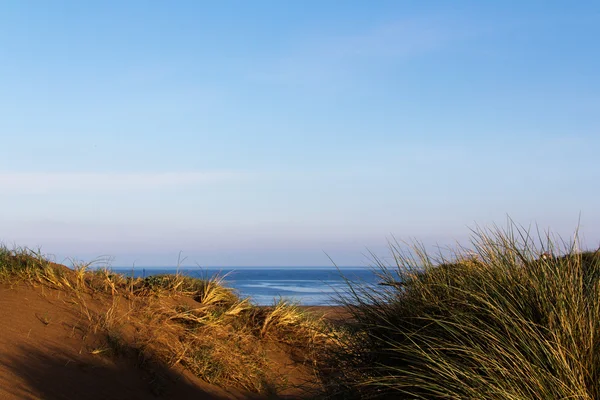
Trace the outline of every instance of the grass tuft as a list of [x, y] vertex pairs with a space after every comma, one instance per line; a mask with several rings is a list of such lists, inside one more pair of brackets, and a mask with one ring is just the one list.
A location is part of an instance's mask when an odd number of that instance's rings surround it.
[[414, 398], [559, 399], [600, 399], [600, 252], [578, 252], [573, 244], [551, 242], [548, 236], [535, 240], [527, 231], [513, 226], [507, 230], [477, 231], [473, 241], [473, 250], [459, 249], [450, 261], [444, 257], [432, 258], [418, 245], [406, 252], [395, 242], [391, 247], [395, 265], [389, 266], [376, 259], [376, 269], [383, 283], [375, 290], [350, 284], [351, 298], [344, 303], [354, 319], [351, 330], [331, 362], [341, 367], [328, 378], [332, 394], [345, 398]]
[[[74, 305], [86, 324], [84, 338], [89, 333], [104, 335], [104, 343], [94, 343], [89, 353], [99, 356], [117, 356], [134, 357], [143, 369], [151, 369], [155, 366], [182, 366], [204, 380], [225, 387], [235, 387], [257, 393], [270, 394], [286, 389], [287, 377], [267, 358], [267, 353], [282, 346], [290, 346], [302, 354], [300, 361], [313, 369], [319, 350], [331, 345], [330, 332], [324, 323], [308, 314], [295, 305], [281, 301], [270, 307], [255, 306], [247, 299], [241, 299], [234, 290], [223, 285], [223, 277], [200, 279], [177, 274], [152, 276], [144, 279], [123, 276], [105, 268], [91, 268], [90, 264], [77, 265], [72, 269], [47, 261], [40, 253], [25, 249], [9, 250], [0, 246], [0, 282], [9, 284], [26, 283], [62, 291], [70, 295], [64, 303]], [[37, 316], [46, 326], [52, 322], [49, 316]]]

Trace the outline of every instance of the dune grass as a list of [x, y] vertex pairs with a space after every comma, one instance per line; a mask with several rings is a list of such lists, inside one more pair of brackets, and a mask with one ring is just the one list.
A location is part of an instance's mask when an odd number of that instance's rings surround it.
[[220, 277], [197, 279], [178, 274], [153, 276], [143, 279], [113, 273], [108, 269], [91, 269], [89, 265], [81, 265], [71, 269], [48, 261], [40, 253], [24, 249], [10, 250], [0, 247], [0, 283], [10, 284], [25, 283], [52, 288], [70, 294], [69, 302], [79, 309], [88, 332], [105, 337], [103, 343], [95, 343], [90, 352], [97, 355], [126, 355], [135, 357], [144, 369], [156, 364], [185, 368], [207, 382], [263, 394], [277, 393], [289, 387], [288, 378], [278, 370], [280, 366], [270, 360], [267, 353], [281, 349], [291, 349], [302, 356], [300, 362], [305, 363], [308, 371], [312, 371], [319, 355], [335, 342], [332, 330], [321, 319], [286, 301], [279, 301], [268, 307], [257, 307], [247, 299], [241, 299], [234, 290], [225, 287]]
[[[313, 317], [295, 305], [280, 301], [269, 307], [258, 307], [223, 285], [220, 279], [196, 279], [176, 274], [134, 279], [105, 270], [90, 270], [86, 265], [71, 270], [49, 262], [37, 252], [0, 248], [0, 283], [28, 282], [72, 293], [72, 303], [78, 305], [91, 331], [103, 334], [106, 340], [93, 354], [133, 354], [144, 365], [155, 363], [187, 369], [208, 382], [265, 394], [278, 393], [286, 386], [286, 376], [278, 372], [269, 355], [277, 345], [301, 356], [302, 360], [313, 368], [326, 392], [314, 392], [310, 396], [365, 399], [372, 398], [426, 399], [457, 398], [515, 399], [600, 399], [600, 252], [580, 252], [574, 244], [554, 240], [514, 227], [477, 232], [469, 249], [460, 248], [448, 256], [431, 257], [419, 244], [406, 251], [396, 243], [391, 245], [392, 266], [375, 257], [375, 269], [382, 283], [374, 288], [348, 281], [348, 293], [339, 299], [351, 316], [335, 328]], [[100, 309], [88, 306], [101, 300], [105, 306]]]
[[506, 230], [478, 231], [474, 237], [472, 250], [458, 249], [450, 260], [443, 257], [433, 258], [419, 245], [406, 252], [396, 242], [390, 247], [395, 261], [392, 267], [376, 259], [376, 269], [384, 284], [375, 291], [350, 283], [350, 298], [344, 304], [353, 316], [352, 332], [338, 351], [333, 353], [331, 362], [341, 366], [328, 379], [332, 395], [342, 398], [387, 398], [584, 399], [600, 399], [600, 252], [578, 252], [574, 245], [550, 240], [548, 236], [535, 239], [526, 231], [513, 226]]

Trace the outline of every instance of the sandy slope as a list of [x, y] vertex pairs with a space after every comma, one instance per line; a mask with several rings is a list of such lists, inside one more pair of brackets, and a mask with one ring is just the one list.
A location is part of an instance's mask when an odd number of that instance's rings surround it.
[[93, 350], [101, 349], [101, 338], [93, 334], [86, 334], [77, 305], [73, 304], [64, 292], [40, 287], [0, 285], [0, 399], [184, 399], [188, 398], [203, 399], [227, 399], [248, 397], [236, 392], [227, 392], [187, 374], [154, 366], [151, 372], [135, 366], [135, 360], [109, 357], [99, 354], [92, 354]]
[[[20, 284], [11, 286], [0, 284], [0, 399], [233, 399], [262, 398], [258, 395], [232, 390], [226, 390], [206, 383], [185, 370], [168, 369], [164, 366], [144, 363], [142, 367], [135, 357], [114, 356], [102, 351], [106, 346], [104, 337], [88, 329], [89, 324], [78, 300], [66, 292], [45, 287]], [[279, 394], [282, 398], [309, 398], [311, 390], [315, 388], [314, 377], [310, 376], [310, 370], [295, 360], [294, 349], [274, 346], [269, 351], [269, 359], [277, 371], [286, 375], [289, 383], [296, 387]], [[345, 318], [337, 307], [308, 307], [311, 312], [326, 315], [333, 320]], [[85, 304], [91, 312], [103, 310], [101, 300], [89, 298]]]

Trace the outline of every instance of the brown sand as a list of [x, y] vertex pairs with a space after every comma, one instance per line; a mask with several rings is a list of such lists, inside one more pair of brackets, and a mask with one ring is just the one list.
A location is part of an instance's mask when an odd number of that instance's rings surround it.
[[[12, 286], [0, 283], [0, 399], [207, 399], [258, 399], [262, 396], [224, 389], [208, 384], [186, 371], [155, 365], [150, 368], [140, 368], [136, 359], [124, 357], [110, 357], [103, 353], [103, 337], [85, 329], [87, 321], [82, 317], [80, 307], [62, 291], [22, 284]], [[310, 370], [299, 361], [303, 357], [294, 355], [294, 349], [274, 346], [269, 351], [269, 360], [288, 377], [292, 388], [281, 394], [282, 397], [296, 398], [307, 397], [314, 385], [305, 385], [311, 379]], [[341, 307], [306, 307], [307, 310], [335, 322], [341, 322], [348, 318], [347, 312]], [[86, 305], [93, 311], [95, 304], [91, 299]], [[305, 387], [293, 389], [294, 385]]]
[[304, 306], [303, 309], [318, 316], [323, 316], [325, 319], [334, 323], [340, 323], [347, 322], [351, 318], [351, 314], [349, 312], [345, 307], [341, 306]]
[[78, 310], [63, 292], [46, 288], [21, 285], [14, 287], [0, 284], [0, 399], [178, 399], [232, 399], [249, 397], [234, 391], [229, 392], [207, 383], [185, 372], [153, 366], [152, 372], [135, 366], [136, 360], [106, 357], [101, 354], [93, 354], [94, 350], [100, 350], [101, 338], [85, 332]]

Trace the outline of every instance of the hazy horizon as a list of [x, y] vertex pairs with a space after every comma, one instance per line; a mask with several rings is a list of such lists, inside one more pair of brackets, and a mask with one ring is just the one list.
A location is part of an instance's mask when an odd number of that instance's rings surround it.
[[471, 228], [506, 224], [507, 214], [518, 224], [548, 229], [569, 239], [578, 225], [585, 248], [600, 246], [599, 178], [600, 118], [600, 7], [597, 3], [388, 1], [219, 2], [89, 1], [8, 1], [0, 4], [0, 94], [2, 146], [0, 161], [0, 242], [36, 248], [60, 261], [111, 256], [115, 265], [173, 265], [181, 253], [191, 265], [232, 266], [323, 266], [332, 265], [369, 265], [368, 250], [385, 257], [387, 239], [420, 240], [430, 249], [467, 243]]

